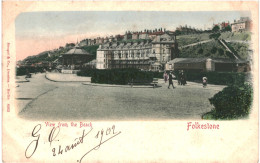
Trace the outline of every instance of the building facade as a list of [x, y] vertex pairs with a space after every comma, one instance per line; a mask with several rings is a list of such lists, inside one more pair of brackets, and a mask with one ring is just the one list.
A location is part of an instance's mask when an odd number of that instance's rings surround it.
[[166, 63], [166, 70], [177, 70], [194, 71], [198, 72], [209, 71], [230, 72], [247, 72], [251, 70], [250, 65], [248, 61], [238, 60], [234, 60], [222, 58], [223, 59], [199, 58], [176, 58]]
[[240, 20], [235, 20], [234, 23], [231, 24], [232, 32], [247, 31], [249, 31], [251, 27], [251, 20], [247, 17], [241, 17]]
[[140, 69], [157, 71], [158, 70], [163, 70], [166, 63], [171, 60], [178, 56], [178, 45], [176, 41], [176, 38], [167, 34], [159, 35], [153, 40], [149, 40], [149, 39], [138, 42], [137, 41], [127, 42], [123, 42], [119, 43], [119, 42], [108, 43], [100, 45], [97, 51], [96, 66], [97, 69], [125, 68], [136, 68]]

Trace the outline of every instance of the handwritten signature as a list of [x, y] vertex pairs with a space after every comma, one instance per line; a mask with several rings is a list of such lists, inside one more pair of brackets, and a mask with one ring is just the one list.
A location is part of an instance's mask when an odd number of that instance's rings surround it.
[[[80, 145], [84, 143], [84, 140], [88, 134], [89, 135], [93, 130], [92, 126], [88, 132], [86, 132], [84, 128], [81, 136], [74, 139], [73, 143], [71, 143], [68, 145], [64, 146], [58, 145], [58, 147], [52, 147], [52, 145], [53, 141], [59, 141], [58, 138], [61, 129], [58, 125], [58, 127], [53, 127], [49, 134], [48, 141], [50, 144], [50, 148], [51, 146], [52, 148], [52, 154], [54, 157], [58, 155], [61, 155], [74, 149]], [[81, 163], [84, 158], [91, 152], [94, 150], [98, 150], [99, 149], [101, 145], [115, 137], [121, 133], [121, 131], [116, 132], [115, 129], [115, 125], [111, 126], [113, 127], [109, 127], [105, 130], [102, 129], [98, 131], [96, 135], [95, 136], [96, 139], [99, 139], [99, 143], [91, 149], [84, 154], [77, 162]], [[31, 158], [36, 151], [39, 145], [40, 136], [41, 124], [37, 124], [33, 129], [31, 135], [34, 139], [30, 142], [25, 151], [25, 157], [29, 159], [30, 158]]]

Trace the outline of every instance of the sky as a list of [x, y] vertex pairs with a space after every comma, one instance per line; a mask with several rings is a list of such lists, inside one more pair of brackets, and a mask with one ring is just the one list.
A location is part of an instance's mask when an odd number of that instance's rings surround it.
[[27, 57], [27, 56], [36, 55], [43, 51], [50, 50], [63, 46], [67, 43], [76, 42], [86, 38], [93, 38], [98, 36], [103, 37], [118, 34], [123, 34], [127, 31], [144, 31], [144, 29], [148, 29], [152, 30], [156, 28], [161, 28], [173, 31], [180, 25], [186, 25], [197, 28], [202, 29], [212, 28], [213, 23], [228, 22], [232, 23], [233, 22], [241, 17], [250, 17], [250, 12], [229, 11], [213, 12], [172, 12], [138, 11], [74, 11], [69, 11], [67, 12], [28, 12], [18, 15], [15, 22], [16, 50], [17, 53], [16, 60], [21, 60]]

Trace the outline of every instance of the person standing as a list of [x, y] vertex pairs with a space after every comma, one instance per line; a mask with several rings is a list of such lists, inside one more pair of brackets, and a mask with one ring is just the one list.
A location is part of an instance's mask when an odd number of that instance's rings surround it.
[[204, 77], [202, 78], [203, 82], [203, 87], [204, 89], [207, 85], [207, 77]]
[[169, 84], [168, 89], [171, 89], [169, 88], [171, 84], [173, 88], [175, 88], [173, 84], [173, 77], [172, 72], [170, 72], [169, 77]]
[[168, 75], [165, 70], [164, 75], [165, 84], [166, 83], [168, 79]]

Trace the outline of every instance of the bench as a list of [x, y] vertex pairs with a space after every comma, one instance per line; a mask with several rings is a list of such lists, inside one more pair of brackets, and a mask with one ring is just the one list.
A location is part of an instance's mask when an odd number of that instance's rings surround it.
[[156, 78], [153, 78], [152, 84], [154, 89], [155, 87], [156, 86], [158, 85], [158, 80], [160, 79]]
[[24, 77], [27, 78], [31, 78], [31, 74], [29, 73]]
[[154, 87], [158, 85], [158, 78], [153, 78], [153, 79], [152, 83], [150, 80], [133, 80], [133, 79], [127, 83], [130, 85], [131, 85], [132, 88], [133, 86], [134, 85], [153, 85], [153, 88], [156, 88]]

